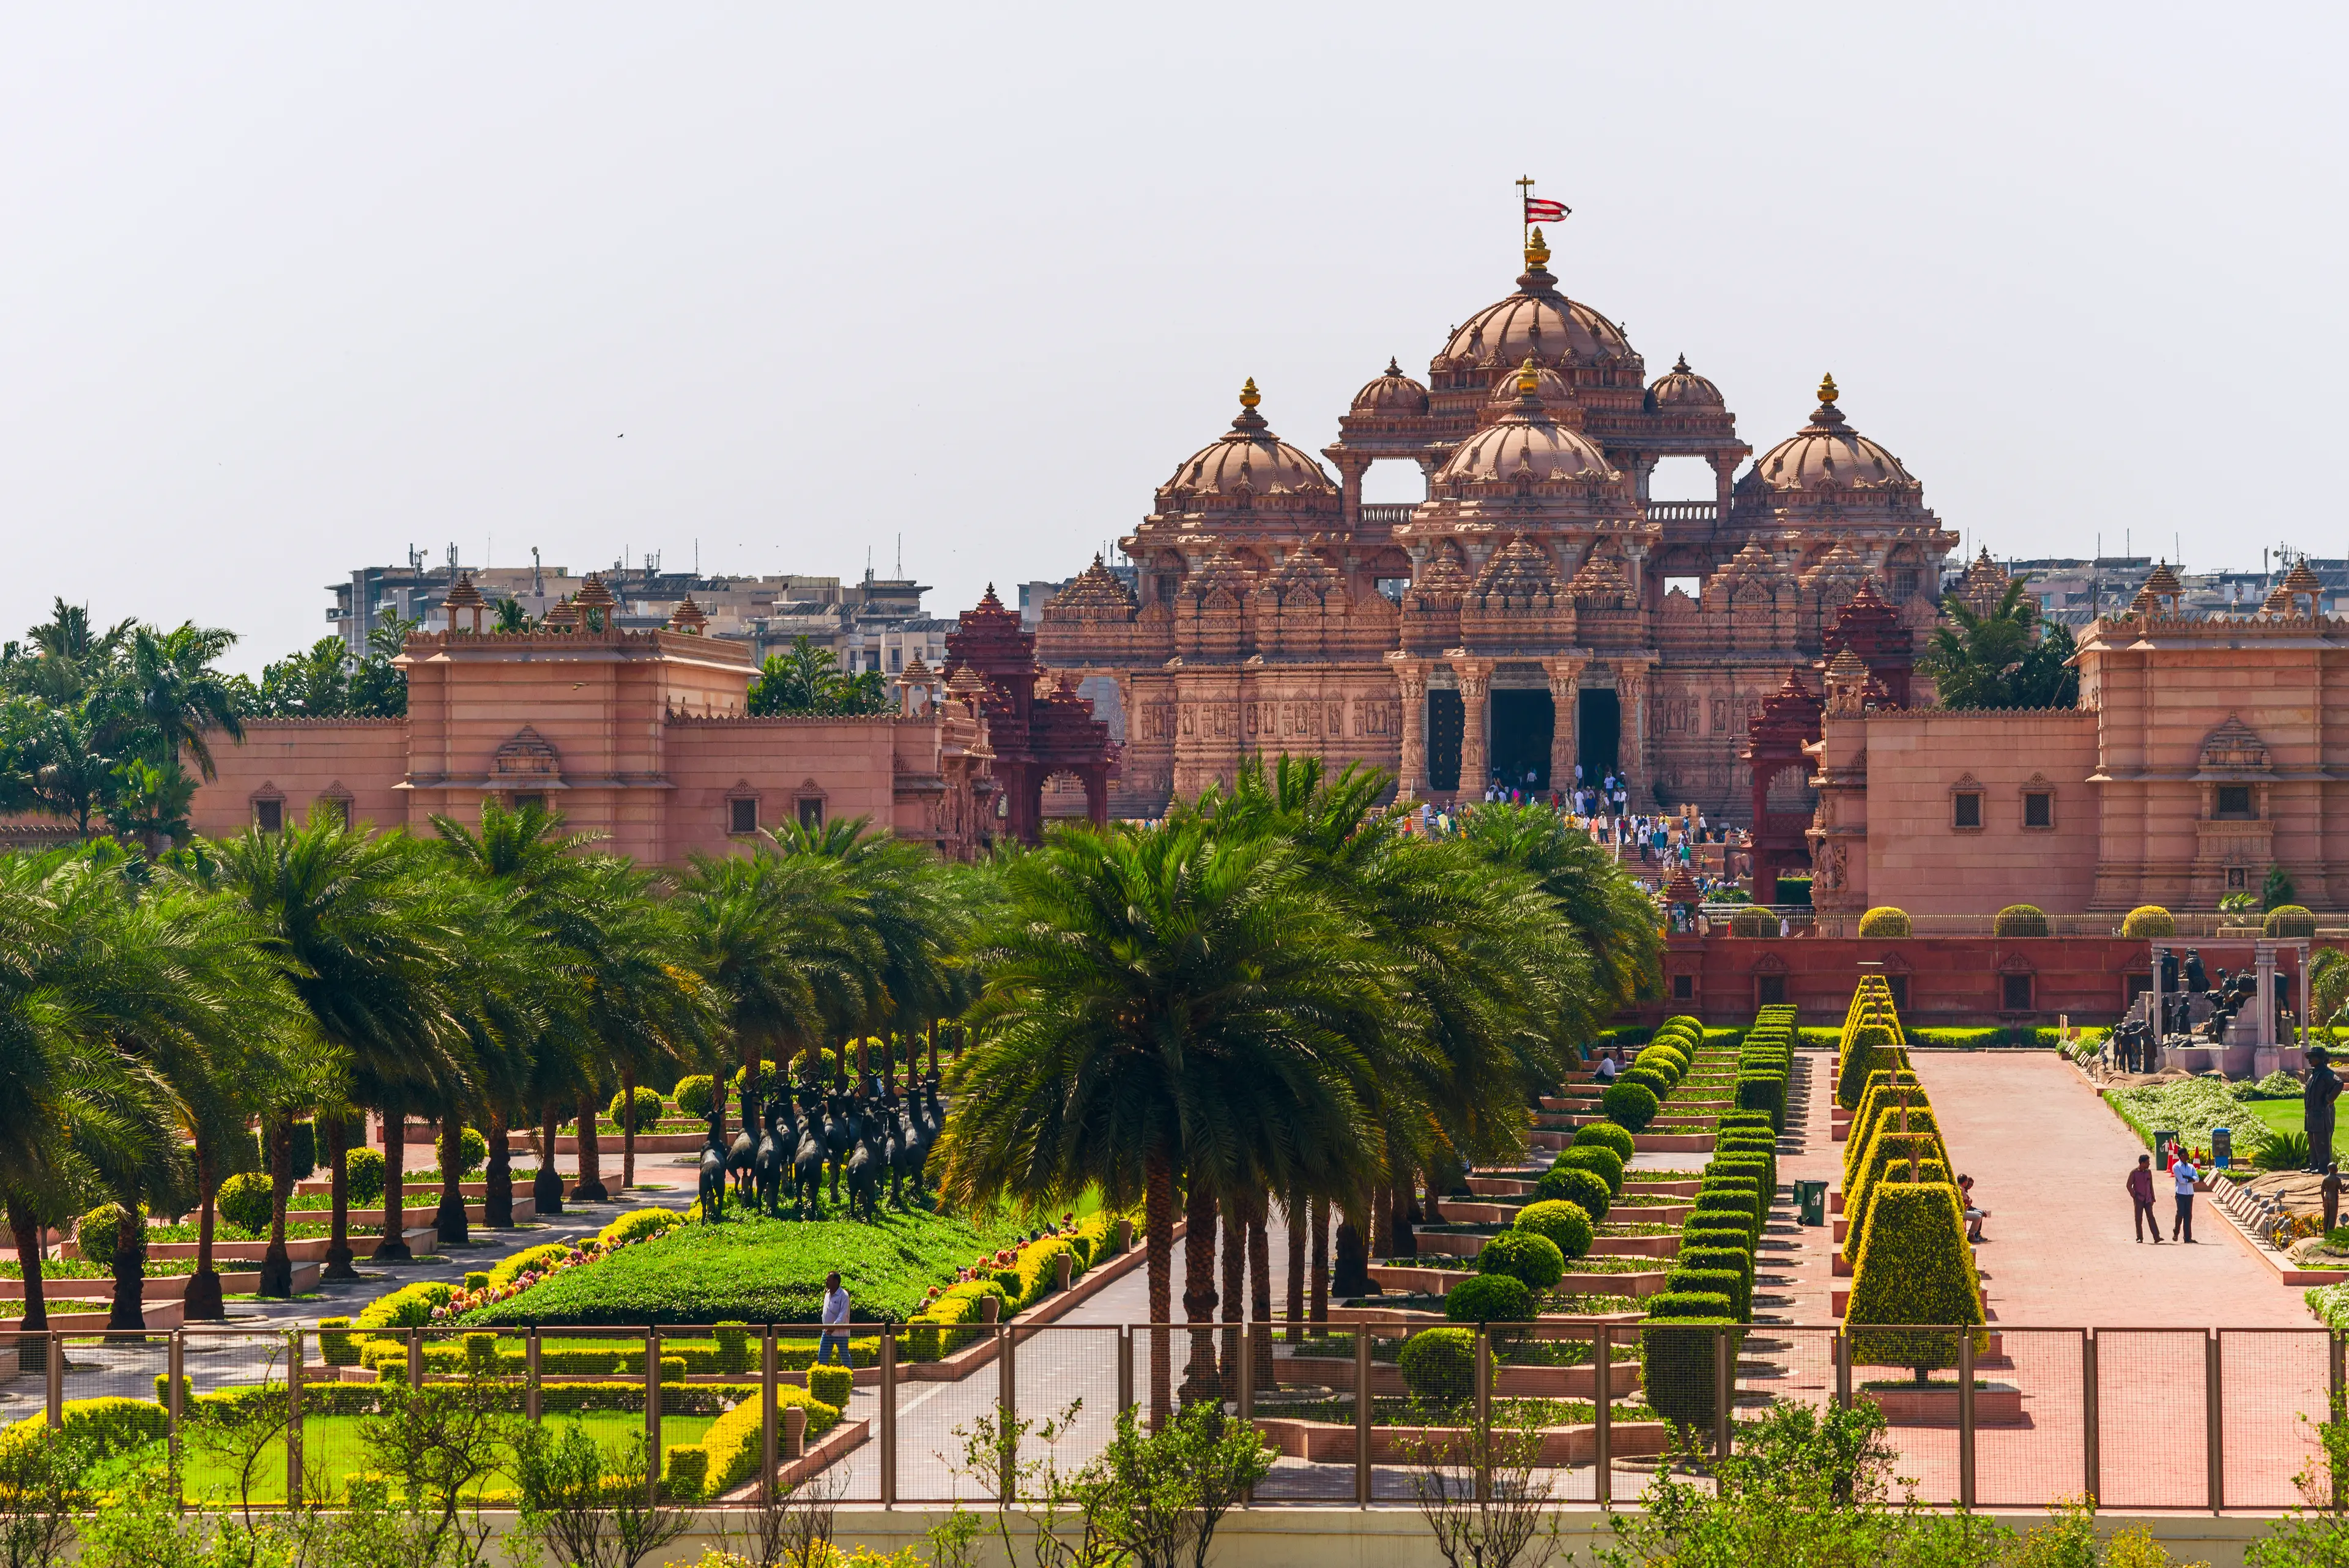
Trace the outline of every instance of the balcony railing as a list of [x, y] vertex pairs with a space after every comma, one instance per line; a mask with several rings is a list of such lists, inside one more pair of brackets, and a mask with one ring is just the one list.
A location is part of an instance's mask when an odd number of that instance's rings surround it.
[[1362, 524], [1366, 526], [1394, 527], [1408, 524], [1418, 504], [1365, 504], [1361, 507]]
[[1645, 504], [1649, 519], [1660, 523], [1713, 523], [1717, 519], [1718, 504], [1711, 501], [1651, 501]]

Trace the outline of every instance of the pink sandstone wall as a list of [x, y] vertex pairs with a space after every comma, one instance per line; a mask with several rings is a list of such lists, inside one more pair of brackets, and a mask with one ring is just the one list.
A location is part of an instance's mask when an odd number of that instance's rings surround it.
[[[1651, 1023], [1682, 1012], [1723, 1026], [1750, 1023], [1757, 1007], [1771, 1000], [1793, 1003], [1806, 1027], [1841, 1024], [1861, 961], [1878, 963], [1906, 994], [1899, 1012], [1904, 1023], [1915, 1027], [2050, 1026], [2067, 1015], [2074, 1024], [2116, 1023], [2150, 969], [2148, 942], [2117, 938], [1922, 938], [1901, 940], [1846, 940], [1806, 936], [1778, 940], [1716, 936], [1669, 938], [1664, 961], [1664, 997], [1622, 1014], [1621, 1021]], [[2004, 976], [2028, 974], [2033, 1007], [2028, 1012], [2005, 1011]], [[2233, 965], [2250, 961], [2250, 944], [2200, 944], [2210, 961]], [[2287, 953], [2281, 968], [2296, 975], [2295, 958]]]
[[[749, 842], [730, 834], [730, 800], [741, 794], [755, 797], [761, 829], [796, 818], [802, 798], [820, 800], [826, 821], [870, 816], [876, 826], [896, 827], [893, 754], [899, 721], [890, 717], [840, 719], [770, 717], [736, 719], [715, 722], [673, 722], [667, 726], [665, 747], [669, 782], [663, 859], [677, 863], [691, 853], [724, 854]], [[904, 728], [927, 730], [927, 724], [905, 722]]]
[[409, 794], [397, 789], [406, 771], [407, 723], [392, 720], [257, 720], [247, 722], [243, 744], [214, 741], [212, 749], [219, 778], [212, 784], [200, 784], [190, 807], [192, 830], [204, 836], [223, 837], [242, 833], [254, 815], [253, 797], [264, 792], [282, 795], [286, 824], [303, 821], [317, 801], [332, 795], [349, 799], [352, 820], [394, 828], [408, 824]]
[[[2085, 711], [1972, 713], [1912, 711], [1869, 714], [1866, 722], [1867, 901], [1920, 914], [1984, 913], [2015, 902], [2033, 904], [2052, 913], [2084, 911], [2096, 888], [2100, 787], [2086, 781], [2095, 770], [2097, 714]], [[1951, 794], [1961, 784], [1983, 794], [1983, 826], [1978, 830], [1955, 828]], [[2052, 829], [2023, 828], [2022, 795], [2026, 785], [2054, 794]]]

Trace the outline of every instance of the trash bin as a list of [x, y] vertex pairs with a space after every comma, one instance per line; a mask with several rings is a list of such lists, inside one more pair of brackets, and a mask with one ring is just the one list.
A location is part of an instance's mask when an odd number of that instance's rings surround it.
[[1808, 1226], [1823, 1226], [1826, 1220], [1827, 1182], [1824, 1179], [1805, 1179], [1795, 1182], [1800, 1212], [1800, 1223]]

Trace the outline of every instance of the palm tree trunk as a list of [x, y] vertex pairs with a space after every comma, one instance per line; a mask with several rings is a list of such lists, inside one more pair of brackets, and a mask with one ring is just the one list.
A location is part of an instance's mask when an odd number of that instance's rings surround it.
[[1396, 1186], [1390, 1207], [1392, 1231], [1389, 1241], [1389, 1255], [1398, 1258], [1417, 1256], [1414, 1224], [1418, 1217], [1414, 1185], [1407, 1170]]
[[1174, 1201], [1171, 1164], [1164, 1156], [1154, 1154], [1146, 1158], [1144, 1169], [1144, 1234], [1150, 1334], [1149, 1370], [1149, 1419], [1154, 1430], [1172, 1415], [1171, 1363], [1172, 1274], [1174, 1241]]
[[510, 1130], [503, 1107], [494, 1106], [488, 1113], [486, 1131], [490, 1145], [485, 1174], [484, 1223], [492, 1228], [506, 1229], [513, 1226]]
[[[143, 1234], [134, 1245], [123, 1246], [119, 1230], [110, 1264], [113, 1280], [113, 1293], [107, 1329], [144, 1331], [143, 1288], [145, 1249]], [[145, 1225], [145, 1216], [136, 1205], [119, 1203], [122, 1231]]]
[[1424, 1220], [1430, 1223], [1442, 1223], [1444, 1219], [1440, 1206], [1439, 1178], [1432, 1168], [1426, 1175], [1425, 1189]]
[[574, 1189], [574, 1197], [584, 1202], [601, 1202], [608, 1200], [609, 1195], [600, 1179], [600, 1163], [596, 1127], [596, 1114], [599, 1108], [591, 1094], [581, 1094], [577, 1108], [579, 1163], [579, 1179]]
[[1341, 1299], [1370, 1294], [1365, 1216], [1373, 1206], [1364, 1194], [1358, 1194], [1353, 1203], [1341, 1209], [1335, 1239], [1334, 1270], [1330, 1288], [1332, 1295]]
[[404, 1239], [405, 1109], [391, 1106], [382, 1111], [381, 1121], [385, 1172], [384, 1208], [382, 1233], [373, 1256], [377, 1261], [405, 1262], [413, 1256]]
[[1372, 1194], [1370, 1231], [1365, 1242], [1372, 1258], [1383, 1258], [1389, 1255], [1392, 1234], [1392, 1188], [1383, 1184], [1375, 1188]]
[[17, 1254], [24, 1293], [25, 1314], [16, 1325], [22, 1334], [17, 1345], [17, 1373], [40, 1375], [46, 1366], [47, 1349], [38, 1337], [47, 1328], [42, 1274], [42, 1222], [14, 1200], [7, 1204], [6, 1214]]
[[533, 1205], [537, 1217], [563, 1214], [564, 1186], [555, 1167], [555, 1152], [559, 1133], [558, 1111], [555, 1103], [550, 1100], [542, 1106], [542, 1124], [538, 1137], [540, 1147], [539, 1161], [533, 1186]]
[[[331, 1214], [329, 1247], [326, 1254], [323, 1279], [338, 1280], [357, 1278], [348, 1235], [348, 1209], [347, 1160], [350, 1117], [340, 1113], [328, 1116], [328, 1142]], [[209, 1227], [211, 1198], [208, 1191], [204, 1222]], [[364, 1116], [359, 1121], [364, 1140]]]
[[936, 1075], [938, 1069], [938, 1027], [934, 1020], [930, 1027], [928, 1044], [928, 1059], [927, 1071], [930, 1075]]
[[624, 1107], [623, 1127], [622, 1190], [626, 1192], [636, 1186], [636, 1109], [635, 1096], [636, 1078], [633, 1068], [623, 1068], [621, 1075], [621, 1102]]
[[440, 1196], [434, 1220], [440, 1246], [470, 1245], [469, 1222], [460, 1184], [463, 1173], [462, 1132], [465, 1125], [462, 1116], [444, 1114], [439, 1123], [439, 1160], [440, 1170]]
[[1286, 1336], [1293, 1345], [1304, 1332], [1309, 1201], [1301, 1187], [1293, 1189], [1285, 1206], [1287, 1288], [1285, 1312], [1288, 1325]]
[[270, 1119], [267, 1130], [272, 1199], [271, 1236], [259, 1272], [257, 1294], [285, 1299], [292, 1295], [291, 1264], [285, 1243], [285, 1216], [292, 1181], [290, 1158], [291, 1116], [278, 1115]]
[[1257, 1390], [1276, 1386], [1273, 1345], [1272, 1306], [1268, 1227], [1269, 1196], [1260, 1189], [1251, 1192], [1247, 1207], [1246, 1244], [1249, 1281], [1249, 1309], [1253, 1322], [1250, 1335], [1253, 1383]]
[[1216, 1377], [1213, 1319], [1217, 1299], [1215, 1288], [1215, 1238], [1216, 1213], [1215, 1195], [1201, 1181], [1194, 1179], [1186, 1194], [1185, 1214], [1184, 1310], [1186, 1324], [1190, 1325], [1191, 1348], [1180, 1396], [1185, 1404], [1214, 1396]]
[[1327, 1198], [1317, 1194], [1310, 1199], [1311, 1236], [1311, 1293], [1309, 1307], [1310, 1321], [1316, 1324], [1327, 1324], [1329, 1317], [1330, 1286], [1330, 1205]]
[[194, 1156], [200, 1192], [198, 1253], [195, 1271], [191, 1276], [183, 1296], [183, 1321], [221, 1321], [225, 1318], [221, 1281], [213, 1262], [215, 1216], [214, 1153], [211, 1140], [200, 1125], [194, 1136]]
[[1222, 1318], [1225, 1324], [1221, 1350], [1222, 1396], [1237, 1397], [1240, 1326], [1245, 1320], [1247, 1301], [1245, 1269], [1248, 1209], [1244, 1196], [1226, 1193], [1220, 1200], [1222, 1285]]

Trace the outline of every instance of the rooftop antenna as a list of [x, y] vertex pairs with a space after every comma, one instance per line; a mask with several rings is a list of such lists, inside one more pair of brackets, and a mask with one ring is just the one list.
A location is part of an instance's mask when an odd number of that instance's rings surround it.
[[544, 593], [541, 566], [539, 547], [533, 545], [531, 549], [533, 563], [532, 592], [535, 596], [543, 597]]
[[904, 577], [902, 547], [903, 536], [901, 531], [896, 535], [896, 554], [895, 575], [900, 580]]
[[698, 558], [698, 540], [697, 535], [693, 542], [693, 547], [694, 575], [698, 579], [699, 576]]

